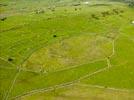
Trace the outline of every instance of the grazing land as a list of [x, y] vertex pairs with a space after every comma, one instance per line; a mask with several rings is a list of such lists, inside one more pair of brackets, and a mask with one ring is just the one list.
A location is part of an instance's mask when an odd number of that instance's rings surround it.
[[67, 0], [0, 0], [0, 100], [83, 100], [134, 100], [134, 2], [130, 0]]

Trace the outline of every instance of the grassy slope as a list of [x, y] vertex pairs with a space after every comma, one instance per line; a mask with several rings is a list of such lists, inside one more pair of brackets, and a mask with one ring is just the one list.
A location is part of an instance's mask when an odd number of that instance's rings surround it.
[[16, 70], [12, 69], [5, 69], [7, 68], [11, 68], [12, 66], [12, 65], [2, 60], [0, 60], [0, 98], [4, 98], [5, 95], [10, 87], [10, 83], [11, 85], [13, 78], [14, 80], [14, 77], [17, 72]]
[[[90, 40], [92, 45], [96, 45], [97, 43], [99, 49], [102, 48], [102, 60], [105, 54], [107, 57], [111, 51], [111, 43], [106, 44], [106, 38], [109, 37], [115, 37], [122, 33], [125, 36], [130, 39], [125, 39], [119, 35], [119, 40], [117, 40], [117, 46], [116, 48], [119, 54], [112, 58], [111, 61], [113, 65], [119, 65], [127, 59], [126, 65], [114, 67], [107, 71], [103, 73], [98, 74], [90, 79], [84, 81], [84, 84], [94, 84], [113, 87], [122, 88], [133, 89], [133, 76], [133, 65], [132, 61], [131, 61], [133, 57], [126, 49], [131, 47], [130, 52], [134, 53], [133, 52], [133, 26], [130, 22], [134, 19], [133, 16], [133, 9], [127, 7], [122, 4], [106, 5], [95, 6], [87, 6], [83, 5], [76, 7], [67, 5], [64, 7], [56, 7], [56, 10], [54, 12], [47, 8], [50, 3], [43, 2], [38, 3], [38, 4], [32, 1], [27, 1], [30, 3], [26, 3], [26, 1], [19, 1], [15, 5], [8, 1], [0, 1], [6, 3], [9, 5], [3, 8], [2, 17], [6, 15], [8, 19], [0, 22], [1, 29], [0, 30], [1, 33], [0, 36], [1, 39], [0, 44], [1, 49], [0, 53], [0, 57], [2, 57], [1, 64], [1, 83], [1, 87], [0, 89], [1, 97], [5, 96], [6, 92], [10, 87], [12, 83], [11, 81], [16, 73], [16, 69], [15, 68], [23, 64], [28, 57], [30, 62], [38, 62], [35, 64], [39, 65], [40, 63], [36, 59], [41, 59], [41, 64], [45, 62], [46, 57], [40, 58], [44, 51], [44, 49], [39, 49], [45, 46], [45, 48], [49, 50], [51, 47], [55, 54], [59, 51], [63, 51], [57, 55], [61, 55], [66, 56], [70, 53], [69, 57], [76, 57], [75, 61], [80, 63], [73, 63], [78, 65], [84, 62], [79, 62], [80, 61], [84, 59], [79, 59], [75, 56], [81, 57], [84, 56], [82, 52], [86, 53], [91, 50], [87, 48], [89, 41], [84, 42], [85, 39]], [[9, 95], [12, 96], [20, 95], [26, 92], [28, 92], [34, 89], [47, 88], [47, 87], [76, 80], [80, 77], [99, 69], [106, 66], [106, 64], [101, 63], [102, 67], [97, 63], [81, 66], [75, 69], [71, 69], [55, 73], [55, 69], [50, 69], [51, 71], [44, 75], [38, 73], [26, 72], [21, 71], [15, 83], [15, 86]], [[65, 48], [61, 49], [61, 45], [57, 46], [61, 42], [67, 42], [69, 46], [72, 50], [64, 54]], [[35, 9], [39, 9], [45, 6], [46, 4], [45, 13], [41, 14], [37, 14], [33, 13]], [[117, 14], [112, 11], [116, 8], [124, 11], [124, 13]], [[103, 17], [101, 12], [108, 11], [111, 13], [109, 16]], [[12, 66], [6, 62], [8, 58], [14, 59], [11, 63], [15, 64]], [[76, 52], [78, 48], [75, 48], [75, 46], [82, 48], [87, 51], [79, 50], [79, 52]], [[48, 59], [49, 61], [48, 65], [54, 65], [52, 59]], [[92, 18], [92, 14], [96, 14], [99, 20]], [[62, 69], [63, 66], [57, 64], [58, 69]], [[57, 50], [53, 50], [52, 46], [56, 46]], [[124, 73], [124, 77], [121, 77], [119, 73]], [[81, 10], [75, 11], [75, 8], [81, 8]], [[89, 59], [83, 61], [88, 64]], [[79, 87], [76, 88], [80, 91], [83, 90]], [[94, 59], [92, 60], [97, 60], [93, 56], [89, 56]], [[5, 69], [5, 65], [8, 68], [14, 68], [12, 69]], [[64, 76], [63, 80], [56, 77], [62, 77]], [[55, 38], [52, 36], [56, 34], [58, 36]], [[111, 38], [108, 38], [107, 40], [112, 42]], [[37, 67], [36, 70], [40, 70], [41, 69]], [[26, 70], [28, 69], [29, 65], [27, 65]], [[29, 70], [35, 71], [33, 68]], [[72, 95], [72, 99], [76, 99]], [[32, 57], [37, 54], [37, 57]], [[91, 36], [94, 38], [87, 38]], [[70, 67], [70, 65], [63, 67]], [[96, 48], [92, 48], [93, 51]], [[59, 94], [61, 92], [57, 90]], [[69, 92], [73, 92], [70, 89]], [[78, 96], [79, 94], [82, 92], [78, 92]], [[53, 95], [49, 96], [53, 98]], [[81, 45], [84, 43], [85, 42], [85, 45]], [[23, 8], [26, 10], [21, 10]], [[127, 56], [122, 56], [125, 54]], [[119, 85], [119, 80], [121, 80]], [[56, 93], [52, 91], [52, 93]]]
[[50, 92], [38, 93], [30, 96], [22, 97], [22, 100], [41, 100], [39, 99], [48, 100], [83, 100], [81, 99], [88, 100], [133, 100], [133, 97], [134, 93], [130, 92], [124, 92], [118, 91], [102, 88], [94, 87], [86, 85], [78, 84], [77, 85], [64, 88], [56, 90], [54, 90]]
[[[103, 73], [101, 73], [93, 77], [90, 77], [90, 79], [83, 80], [85, 81], [81, 83], [94, 84], [96, 84], [101, 86], [105, 86], [119, 88], [132, 89], [133, 91], [134, 87], [133, 85], [134, 83], [132, 80], [134, 80], [133, 74], [134, 76], [133, 67], [134, 63], [132, 59], [134, 56], [134, 55], [132, 55], [134, 52], [134, 43], [132, 41], [125, 37], [125, 38], [121, 36], [116, 42], [115, 51], [116, 51], [115, 56], [111, 59], [111, 63], [113, 66], [114, 67], [109, 70]], [[129, 52], [127, 51], [128, 49], [129, 47]], [[116, 66], [113, 65], [118, 65]]]
[[38, 74], [25, 72], [20, 73], [20, 75], [17, 80], [13, 91], [12, 92], [12, 96], [20, 95], [33, 90], [39, 89], [46, 88], [46, 89], [52, 86], [54, 86], [62, 84], [67, 83], [78, 80], [80, 78], [86, 75], [94, 72], [98, 70], [107, 66], [106, 61], [98, 61], [98, 62], [87, 64], [81, 65], [74, 68], [66, 69], [67, 70], [57, 71], [52, 73], [44, 74], [36, 73]]

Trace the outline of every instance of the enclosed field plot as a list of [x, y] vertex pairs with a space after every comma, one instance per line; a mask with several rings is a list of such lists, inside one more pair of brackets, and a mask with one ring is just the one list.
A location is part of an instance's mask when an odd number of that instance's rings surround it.
[[134, 96], [134, 93], [130, 91], [131, 92], [127, 91], [128, 92], [124, 91], [120, 91], [112, 89], [107, 89], [104, 87], [88, 85], [79, 84], [75, 84], [75, 85], [60, 89], [56, 90], [52, 90], [51, 92], [39, 93], [34, 94], [29, 96], [25, 96], [20, 99], [23, 100], [41, 100], [39, 99], [44, 100], [83, 100], [81, 99], [88, 100], [132, 100], [134, 99], [133, 94]]
[[37, 1], [33, 0], [28, 1], [26, 0], [18, 0], [20, 1], [12, 0], [1, 0], [0, 3], [0, 99], [5, 100], [82, 100], [80, 99], [89, 100], [134, 100], [134, 56], [134, 8], [126, 3], [120, 2], [113, 2], [113, 0], [92, 0], [88, 1], [78, 0], [41, 0]]

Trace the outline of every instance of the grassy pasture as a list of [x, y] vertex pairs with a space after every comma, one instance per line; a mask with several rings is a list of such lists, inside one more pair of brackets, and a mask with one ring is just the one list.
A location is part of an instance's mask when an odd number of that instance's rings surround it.
[[[55, 70], [61, 69], [64, 68], [71, 66], [78, 65], [83, 63], [87, 63], [87, 62], [101, 59], [105, 59], [105, 55], [110, 55], [112, 52], [112, 42], [106, 38], [98, 36], [99, 37], [93, 36], [95, 35], [81, 34], [83, 35], [74, 36], [76, 37], [71, 37], [61, 41], [59, 41], [51, 45], [49, 45], [32, 54], [32, 56], [24, 63], [23, 67], [26, 69], [32, 70], [32, 69], [37, 71], [38, 70], [42, 69], [48, 72]], [[102, 53], [103, 51], [107, 51], [105, 50], [109, 51], [106, 54]], [[80, 47], [78, 46], [82, 44], [80, 43], [83, 43], [84, 44]], [[45, 56], [42, 56], [43, 55]]]
[[[5, 100], [11, 99], [28, 100], [79, 100], [83, 99], [87, 100], [91, 99], [92, 100], [108, 100], [133, 100], [134, 92], [133, 93], [134, 88], [133, 83], [134, 85], [134, 70], [133, 68], [134, 64], [133, 60], [134, 56], [134, 25], [131, 23], [134, 19], [134, 9], [129, 7], [124, 3], [102, 0], [101, 1], [93, 0], [89, 1], [89, 4], [84, 4], [83, 0], [62, 0], [64, 1], [56, 0], [41, 0], [37, 1], [33, 0], [18, 0], [20, 1], [1, 0], [0, 3], [0, 99]], [[126, 90], [128, 91], [121, 91]]]
[[61, 84], [68, 83], [74, 81], [74, 82], [78, 80], [80, 78], [86, 75], [94, 72], [98, 70], [107, 66], [107, 65], [106, 61], [98, 61], [98, 62], [86, 64], [81, 65], [67, 69], [46, 74], [37, 73], [21, 72], [19, 77], [18, 78], [18, 79], [15, 84], [14, 90], [12, 91], [11, 96], [15, 96], [20, 95], [26, 92], [38, 89], [46, 88], [46, 89], [52, 86], [55, 86]]
[[38, 100], [42, 99], [49, 100], [82, 100], [80, 99], [89, 100], [108, 100], [106, 99], [111, 100], [133, 100], [133, 97], [134, 93], [130, 92], [126, 92], [116, 91], [108, 89], [95, 87], [89, 86], [91, 85], [76, 84], [76, 85], [60, 89], [51, 91], [52, 92], [39, 93], [29, 96], [20, 98], [23, 100]]
[[[134, 73], [133, 68], [134, 63], [132, 57], [133, 59], [134, 55], [132, 55], [134, 52], [134, 43], [132, 41], [125, 37], [121, 36], [120, 37], [116, 42], [115, 49], [116, 47], [115, 52], [115, 56], [114, 56], [110, 59], [111, 61], [111, 63], [113, 67], [109, 70], [103, 73], [101, 73], [93, 77], [90, 77], [89, 80], [87, 79], [82, 82], [93, 84], [95, 84], [99, 85], [97, 84], [104, 86], [113, 87], [113, 86], [117, 88], [121, 87], [119, 88], [132, 89], [133, 91], [133, 84], [134, 84], [132, 80], [134, 80], [133, 77]], [[127, 51], [128, 49], [129, 47], [129, 52]]]

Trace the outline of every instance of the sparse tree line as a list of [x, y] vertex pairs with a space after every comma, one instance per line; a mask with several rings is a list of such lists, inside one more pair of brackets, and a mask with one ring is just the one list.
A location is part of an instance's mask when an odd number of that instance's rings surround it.
[[112, 9], [112, 11], [105, 11], [101, 12], [101, 16], [100, 16], [96, 14], [91, 14], [91, 18], [98, 20], [101, 18], [99, 17], [106, 17], [112, 15], [117, 15], [121, 16], [121, 13], [125, 13], [123, 12], [125, 11], [118, 9], [114, 8], [116, 9]]
[[134, 0], [125, 0], [128, 4], [130, 7], [134, 7]]
[[129, 7], [134, 7], [134, 0], [110, 0], [112, 1], [116, 1], [123, 2], [127, 3]]
[[126, 4], [127, 2], [129, 7], [134, 7], [134, 0], [119, 0], [125, 2]]

